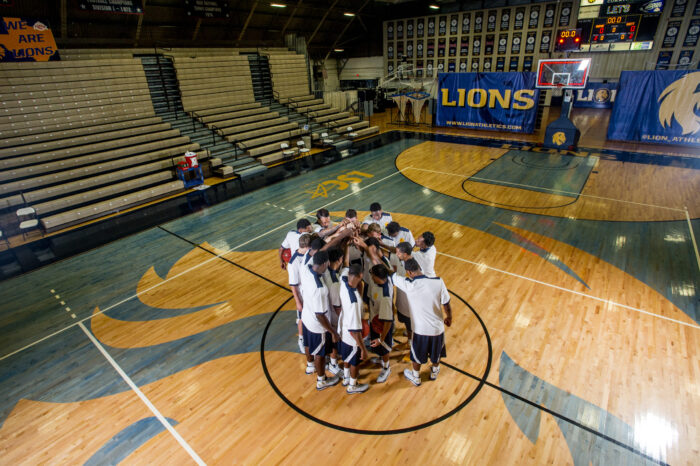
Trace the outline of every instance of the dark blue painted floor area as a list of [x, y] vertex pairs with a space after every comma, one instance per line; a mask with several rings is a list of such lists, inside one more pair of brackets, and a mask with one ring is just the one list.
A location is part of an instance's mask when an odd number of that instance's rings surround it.
[[575, 198], [579, 195], [591, 171], [599, 159], [593, 156], [589, 157], [543, 153], [539, 153], [517, 150], [511, 150], [506, 153], [470, 177], [469, 180], [487, 183], [532, 190], [541, 192], [552, 193]]

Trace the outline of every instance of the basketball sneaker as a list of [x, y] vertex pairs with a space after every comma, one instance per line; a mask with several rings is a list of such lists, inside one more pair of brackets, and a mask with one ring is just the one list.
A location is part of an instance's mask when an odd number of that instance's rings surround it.
[[326, 377], [322, 380], [317, 379], [317, 383], [316, 388], [320, 391], [335, 385], [339, 383], [340, 379], [336, 376], [332, 376], [334, 377]]
[[405, 369], [403, 373], [405, 378], [407, 379], [411, 382], [416, 386], [420, 386], [421, 385], [421, 381], [420, 376], [417, 377], [413, 375], [413, 371], [410, 369]]
[[430, 378], [430, 380], [436, 380], [440, 371], [440, 366], [436, 367], [431, 367]]
[[342, 372], [342, 368], [336, 363], [336, 364], [329, 363], [327, 366], [327, 369], [332, 373], [337, 376]]
[[298, 343], [299, 349], [302, 354], [305, 354], [305, 349], [304, 344], [303, 337], [299, 336], [298, 339]]
[[387, 379], [391, 372], [391, 367], [386, 367], [388, 368], [382, 368], [379, 375], [377, 379], [377, 383], [384, 383]]
[[304, 372], [308, 375], [314, 374], [315, 372], [315, 367], [312, 363], [312, 365], [308, 365], [308, 363]]
[[369, 384], [358, 384], [354, 385], [348, 385], [345, 391], [349, 394], [357, 394], [366, 392], [369, 388]]

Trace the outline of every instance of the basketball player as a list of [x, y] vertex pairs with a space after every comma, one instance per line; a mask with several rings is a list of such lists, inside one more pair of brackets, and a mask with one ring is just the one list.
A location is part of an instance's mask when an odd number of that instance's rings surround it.
[[435, 237], [432, 232], [426, 231], [416, 239], [416, 246], [420, 249], [412, 254], [412, 257], [417, 261], [425, 275], [430, 278], [436, 277], [434, 266], [437, 252], [434, 245]]
[[386, 381], [391, 372], [389, 361], [389, 357], [393, 344], [394, 317], [393, 312], [393, 293], [394, 287], [389, 277], [389, 267], [385, 264], [376, 264], [370, 270], [370, 280], [367, 286], [369, 299], [370, 343], [373, 352], [381, 357], [381, 364], [382, 368], [376, 382], [381, 383]]
[[[410, 342], [412, 336], [412, 332], [410, 306], [406, 293], [404, 291], [397, 287], [395, 294], [396, 294], [395, 304], [397, 309], [397, 320], [405, 325], [406, 330], [407, 342]], [[402, 277], [406, 277], [405, 262], [412, 258], [411, 255], [413, 248], [408, 242], [402, 242], [397, 245], [396, 250], [396, 255], [400, 262], [395, 273]]]
[[408, 228], [401, 227], [398, 222], [392, 221], [386, 226], [387, 235], [382, 235], [382, 242], [389, 246], [395, 247], [402, 242], [406, 242], [414, 246], [415, 242], [413, 235]]
[[286, 270], [286, 263], [283, 258], [284, 249], [289, 249], [293, 254], [299, 247], [298, 241], [300, 236], [305, 233], [309, 233], [313, 230], [311, 224], [307, 219], [303, 219], [298, 220], [296, 226], [296, 230], [292, 230], [288, 232], [279, 249], [279, 256], [281, 268]]
[[317, 220], [313, 226], [313, 231], [318, 234], [321, 238], [325, 238], [335, 233], [341, 227], [346, 225], [345, 221], [342, 222], [335, 225], [333, 225], [330, 219], [330, 215], [327, 209], [323, 208], [318, 210], [316, 214]]
[[346, 392], [352, 394], [362, 393], [368, 390], [369, 384], [357, 384], [359, 373], [358, 366], [360, 361], [368, 358], [367, 351], [362, 338], [362, 303], [358, 287], [361, 283], [362, 270], [360, 264], [349, 264], [348, 257], [345, 264], [350, 266], [344, 269], [341, 279], [340, 296], [342, 309], [340, 321], [341, 343], [340, 341], [341, 355], [344, 362], [344, 374], [343, 385], [347, 385]]
[[[338, 329], [339, 314], [341, 313], [340, 288], [340, 269], [343, 263], [344, 254], [342, 250], [336, 247], [328, 249], [329, 265], [323, 277], [329, 290], [330, 312], [330, 324], [334, 329]], [[341, 369], [338, 363], [338, 344], [334, 345], [330, 358], [330, 362], [328, 366], [329, 371], [336, 375], [341, 374]]]
[[303, 300], [302, 319], [304, 344], [309, 350], [307, 357], [307, 374], [309, 367], [313, 367], [317, 375], [316, 390], [323, 390], [338, 383], [340, 378], [334, 374], [331, 378], [326, 378], [325, 367], [325, 357], [331, 353], [335, 342], [339, 341], [339, 336], [334, 328], [330, 324], [330, 310], [329, 291], [322, 277], [328, 266], [328, 253], [322, 250], [314, 252], [311, 263], [300, 268], [300, 281]]
[[389, 213], [383, 212], [380, 203], [375, 202], [370, 205], [370, 214], [363, 219], [363, 223], [368, 224], [376, 223], [382, 228], [386, 228], [388, 223], [392, 222], [392, 218]]
[[305, 353], [303, 338], [301, 318], [301, 313], [303, 306], [303, 302], [299, 286], [299, 267], [303, 266], [304, 257], [308, 251], [311, 235], [305, 233], [299, 237], [299, 248], [295, 251], [287, 265], [287, 269], [289, 280], [289, 284], [295, 301], [297, 313], [296, 321], [298, 328], [298, 343], [301, 354]]
[[[430, 278], [423, 274], [419, 265], [415, 259], [410, 259], [405, 262], [406, 278], [393, 274], [391, 278], [397, 288], [405, 292], [411, 305], [411, 320], [413, 328], [413, 333], [411, 341], [411, 353], [412, 369], [404, 369], [404, 377], [417, 386], [421, 385], [420, 372], [421, 365], [431, 361], [430, 380], [436, 380], [440, 370], [440, 358], [446, 356], [444, 336], [445, 326], [450, 327], [452, 322], [452, 314], [449, 295], [444, 283], [439, 277]], [[443, 309], [446, 316], [443, 320]]]

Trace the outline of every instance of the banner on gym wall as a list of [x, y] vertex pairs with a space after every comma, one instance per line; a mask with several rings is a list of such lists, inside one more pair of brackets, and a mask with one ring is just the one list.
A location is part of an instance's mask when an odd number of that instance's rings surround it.
[[436, 124], [442, 126], [499, 131], [530, 133], [534, 131], [539, 93], [535, 86], [536, 74], [525, 72], [495, 72], [493, 73], [442, 73], [438, 74], [438, 102]]
[[700, 83], [700, 72], [683, 70], [665, 70], [661, 71], [622, 71], [620, 79], [620, 86], [612, 112], [608, 129], [607, 139], [685, 145], [700, 147], [700, 118], [696, 113], [696, 109], [700, 104], [700, 94], [697, 90]]
[[579, 108], [602, 108], [607, 109], [612, 108], [615, 100], [618, 89], [618, 82], [609, 82], [605, 83], [588, 81], [585, 89], [580, 89], [574, 90], [574, 107]]
[[54, 61], [60, 59], [55, 40], [47, 22], [34, 19], [3, 17], [0, 23], [0, 62]]

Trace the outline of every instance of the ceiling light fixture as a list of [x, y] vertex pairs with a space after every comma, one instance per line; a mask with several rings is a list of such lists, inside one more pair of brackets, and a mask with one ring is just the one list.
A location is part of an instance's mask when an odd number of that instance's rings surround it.
[[431, 9], [436, 10], [440, 9], [440, 6], [436, 4], [430, 4], [429, 7]]
[[344, 52], [344, 49], [342, 48], [335, 48], [334, 51], [337, 52]]
[[282, 8], [286, 8], [287, 5], [285, 4], [275, 3], [271, 3], [270, 5], [271, 7]]
[[350, 12], [346, 12], [345, 11], [344, 16], [350, 17], [354, 17], [355, 15], [355, 13]]

